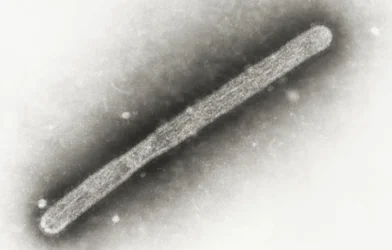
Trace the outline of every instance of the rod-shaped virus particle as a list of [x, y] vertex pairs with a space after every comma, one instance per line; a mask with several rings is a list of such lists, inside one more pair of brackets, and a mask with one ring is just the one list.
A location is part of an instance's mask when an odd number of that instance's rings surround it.
[[275, 52], [258, 63], [250, 67], [214, 92], [179, 114], [171, 120], [158, 128], [134, 147], [124, 154], [108, 163], [95, 173], [90, 176], [46, 211], [40, 219], [40, 228], [45, 234], [54, 235], [59, 233], [95, 204], [128, 179], [135, 172], [152, 160], [178, 145], [185, 140], [197, 134], [200, 130], [260, 91], [273, 82], [315, 55], [323, 51], [329, 47], [333, 38], [331, 30], [324, 26], [314, 26], [288, 42]]

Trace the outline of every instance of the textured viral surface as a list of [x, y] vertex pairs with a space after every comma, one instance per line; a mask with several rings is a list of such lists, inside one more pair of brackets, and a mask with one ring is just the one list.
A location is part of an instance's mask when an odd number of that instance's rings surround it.
[[[392, 5], [388, 0], [357, 1], [353, 0], [212, 0], [136, 0], [132, 1], [116, 0], [55, 1], [38, 0], [34, 1], [8, 1], [0, 4], [1, 54], [0, 143], [0, 197], [0, 249], [72, 250], [177, 249], [339, 249], [343, 248], [390, 249], [391, 201], [391, 129], [390, 109], [391, 105]], [[218, 89], [239, 73], [274, 52], [286, 42], [316, 24], [327, 25], [335, 35], [330, 51], [303, 64], [201, 131], [196, 136], [149, 163], [95, 206], [88, 210], [59, 235], [50, 237], [43, 234], [38, 225], [43, 214], [59, 200], [111, 160], [123, 154], [189, 106]]]
[[332, 40], [332, 32], [325, 26], [315, 26], [287, 43], [279, 50], [244, 72], [215, 92], [187, 109], [172, 120], [163, 125], [127, 153], [104, 166], [101, 170], [94, 174], [59, 201], [45, 213], [41, 219], [40, 226], [45, 233], [52, 234], [58, 233], [93, 205], [130, 177], [129, 176], [154, 158], [175, 147], [182, 142], [198, 133], [201, 129], [263, 89], [271, 83], [284, 75], [308, 59], [328, 48]]

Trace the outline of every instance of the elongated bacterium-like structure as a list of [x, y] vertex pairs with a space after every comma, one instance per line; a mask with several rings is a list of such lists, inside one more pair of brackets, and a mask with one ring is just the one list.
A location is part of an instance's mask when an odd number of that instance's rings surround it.
[[242, 103], [249, 98], [262, 90], [267, 86], [313, 56], [323, 51], [329, 47], [333, 38], [331, 30], [324, 26], [314, 26], [285, 44], [277, 51], [246, 70], [214, 92], [187, 109], [165, 124], [161, 126], [130, 150], [121, 156], [111, 161], [98, 171], [90, 176], [79, 185], [67, 194], [45, 212], [40, 221], [40, 228], [45, 234], [52, 235], [60, 233], [72, 222], [125, 181], [136, 171], [158, 156], [175, 147], [188, 138], [193, 136], [204, 127]]

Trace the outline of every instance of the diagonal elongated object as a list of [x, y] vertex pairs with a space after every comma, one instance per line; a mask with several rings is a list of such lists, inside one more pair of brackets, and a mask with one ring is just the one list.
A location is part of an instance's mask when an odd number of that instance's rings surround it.
[[155, 158], [171, 149], [190, 137], [194, 135], [204, 127], [242, 103], [250, 97], [261, 91], [267, 86], [313, 56], [323, 51], [329, 47], [333, 37], [330, 29], [324, 26], [314, 26], [287, 43], [274, 53], [260, 62], [252, 66], [216, 91], [187, 109], [168, 122], [157, 129], [146, 138], [126, 153], [108, 163], [101, 169], [90, 176], [46, 211], [40, 221], [40, 228], [45, 234], [52, 235], [59, 233], [86, 211], [125, 181], [136, 171]]

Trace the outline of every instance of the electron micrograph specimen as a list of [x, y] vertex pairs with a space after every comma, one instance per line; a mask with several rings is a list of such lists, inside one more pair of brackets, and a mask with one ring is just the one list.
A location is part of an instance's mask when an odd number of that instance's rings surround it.
[[0, 110], [0, 180], [2, 184], [0, 210], [0, 249], [80, 250], [87, 249], [163, 249], [307, 249], [388, 248], [391, 203], [390, 138], [391, 78], [392, 6], [387, 0], [281, 0], [171, 0], [55, 1], [37, 0], [0, 2], [1, 53]]
[[183, 141], [195, 135], [204, 127], [267, 86], [313, 56], [327, 49], [332, 40], [332, 32], [325, 26], [315, 26], [292, 40], [258, 64], [250, 67], [243, 73], [236, 77], [214, 93], [194, 105], [189, 107], [182, 113], [158, 129], [124, 155], [112, 161], [73, 190], [47, 211], [41, 219], [40, 225], [44, 233], [53, 234], [58, 233], [92, 206], [127, 179], [132, 174], [154, 158], [176, 146]]

